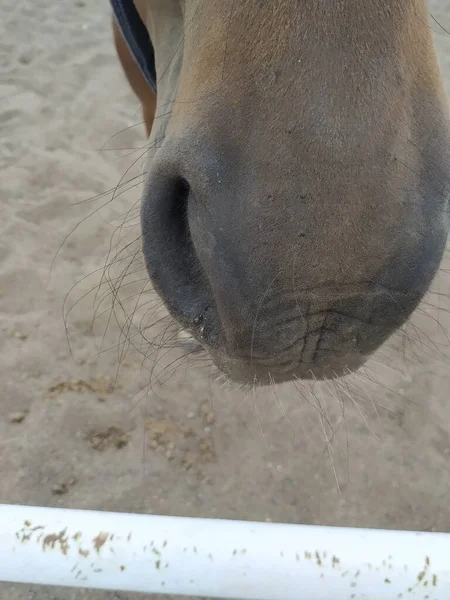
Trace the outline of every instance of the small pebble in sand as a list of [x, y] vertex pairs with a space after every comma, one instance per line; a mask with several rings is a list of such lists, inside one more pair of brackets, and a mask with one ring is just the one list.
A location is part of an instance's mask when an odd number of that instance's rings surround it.
[[66, 481], [55, 483], [52, 487], [52, 494], [55, 495], [63, 495], [67, 494], [70, 489], [70, 488], [74, 486], [76, 482], [76, 478], [71, 478]]
[[216, 418], [215, 413], [211, 411], [209, 412], [207, 412], [204, 416], [204, 421], [206, 425], [211, 425], [215, 422]]
[[18, 60], [20, 64], [27, 65], [31, 63], [33, 59], [33, 56], [31, 52], [25, 52], [21, 54], [20, 54], [18, 58]]
[[119, 436], [118, 436], [115, 442], [115, 446], [118, 450], [119, 449], [123, 448], [128, 445], [129, 441], [129, 438], [127, 434], [123, 434]]
[[187, 471], [191, 469], [195, 462], [195, 458], [192, 454], [188, 452], [182, 462], [183, 469]]
[[22, 423], [25, 419], [27, 414], [26, 412], [13, 412], [9, 417], [10, 422], [14, 424], [18, 424]]
[[23, 341], [27, 339], [28, 337], [28, 335], [22, 332], [18, 331], [13, 331], [12, 333], [11, 331], [10, 337]]

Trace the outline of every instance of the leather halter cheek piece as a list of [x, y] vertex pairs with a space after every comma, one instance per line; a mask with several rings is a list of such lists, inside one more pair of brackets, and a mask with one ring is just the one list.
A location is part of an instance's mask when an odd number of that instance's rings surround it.
[[142, 21], [133, 1], [134, 0], [110, 0], [111, 5], [115, 19], [125, 41], [134, 59], [138, 65], [146, 81], [153, 91], [156, 93], [156, 72], [154, 48], [147, 29], [145, 25]]

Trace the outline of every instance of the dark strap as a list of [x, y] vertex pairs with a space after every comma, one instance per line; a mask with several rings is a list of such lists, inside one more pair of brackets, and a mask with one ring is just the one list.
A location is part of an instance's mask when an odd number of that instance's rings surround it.
[[134, 0], [109, 0], [117, 23], [124, 39], [131, 53], [150, 87], [156, 94], [156, 74], [154, 48], [147, 29], [142, 21], [133, 1]]

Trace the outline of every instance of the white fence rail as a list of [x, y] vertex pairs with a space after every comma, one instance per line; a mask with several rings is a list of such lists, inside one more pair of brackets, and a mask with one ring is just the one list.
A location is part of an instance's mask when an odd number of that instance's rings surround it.
[[20, 506], [0, 505], [0, 582], [13, 582], [193, 596], [204, 596], [245, 600], [358, 600], [409, 599], [450, 600], [450, 534], [368, 530], [142, 515]]

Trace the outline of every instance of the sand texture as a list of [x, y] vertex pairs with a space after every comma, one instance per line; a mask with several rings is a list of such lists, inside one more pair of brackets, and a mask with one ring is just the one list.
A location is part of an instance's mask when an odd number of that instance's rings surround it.
[[[450, 255], [446, 257], [431, 293], [402, 333], [396, 334], [359, 376], [341, 384], [286, 387], [248, 394], [211, 381], [209, 364], [200, 356], [183, 357], [186, 350], [177, 348], [170, 323], [147, 283], [139, 253], [138, 206], [145, 160], [145, 138], [138, 104], [125, 81], [113, 49], [107, 1], [2, 0], [0, 7], [0, 329], [0, 502], [67, 507], [324, 524], [450, 531], [450, 361]], [[0, 584], [0, 598], [7, 600], [133, 600], [134, 594], [46, 588]], [[446, 79], [450, 84], [450, 37], [436, 26], [436, 39]], [[431, 1], [432, 14], [450, 31], [450, 4], [445, 0]]]

